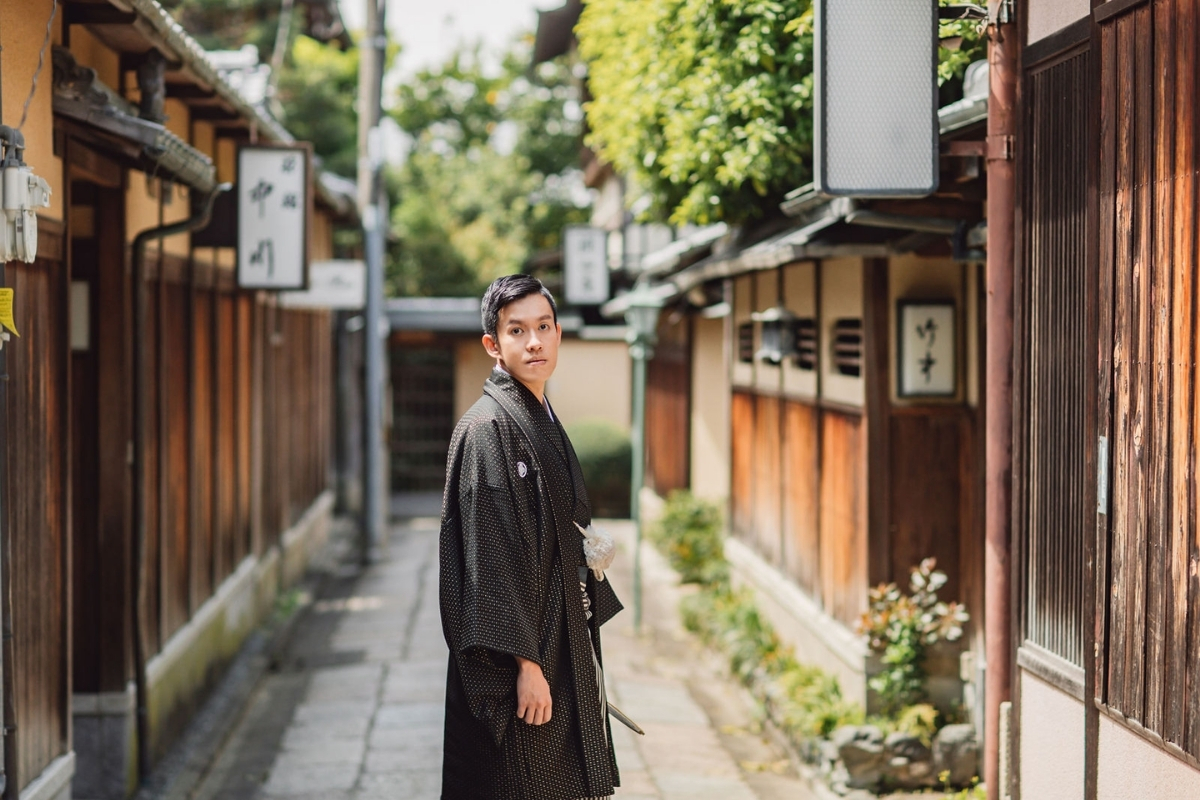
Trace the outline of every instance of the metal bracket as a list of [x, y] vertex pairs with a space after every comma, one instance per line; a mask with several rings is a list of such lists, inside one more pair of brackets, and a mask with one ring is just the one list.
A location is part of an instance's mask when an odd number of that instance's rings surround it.
[[1098, 438], [1097, 461], [1097, 513], [1107, 515], [1108, 499], [1108, 439], [1105, 435]]
[[988, 19], [990, 24], [1006, 24], [1012, 22], [1014, 17], [1013, 0], [989, 0], [988, 9]]
[[987, 136], [986, 156], [988, 161], [1011, 161], [1014, 157], [1014, 137], [1011, 135]]

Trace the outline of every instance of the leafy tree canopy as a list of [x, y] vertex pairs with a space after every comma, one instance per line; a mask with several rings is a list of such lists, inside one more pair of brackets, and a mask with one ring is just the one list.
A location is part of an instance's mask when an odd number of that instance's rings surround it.
[[[297, 2], [293, 15], [289, 49], [276, 81], [275, 108], [282, 121], [297, 139], [312, 142], [315, 154], [326, 169], [347, 177], [355, 177], [357, 160], [357, 119], [356, 104], [359, 60], [357, 48], [343, 51], [333, 44], [323, 44], [299, 33], [303, 23], [301, 8]], [[270, 62], [278, 30], [280, 5], [279, 0], [166, 0], [164, 4], [187, 31], [206, 49], [236, 49], [250, 43], [258, 48], [260, 61]], [[394, 58], [397, 49], [392, 47], [388, 58]]]
[[[588, 105], [589, 143], [620, 172], [627, 174], [650, 193], [650, 214], [677, 224], [746, 220], [776, 206], [786, 192], [811, 180], [813, 89], [813, 14], [810, 0], [589, 0], [576, 30], [594, 98]], [[960, 49], [942, 51], [941, 81], [955, 81], [979, 50], [980, 36], [971, 23], [956, 23], [955, 34], [964, 36]]]
[[389, 264], [389, 289], [399, 295], [475, 295], [496, 276], [519, 271], [537, 252], [557, 247], [563, 225], [587, 220], [577, 189], [581, 115], [577, 88], [567, 63], [546, 64], [531, 72], [528, 38], [515, 43], [496, 68], [487, 67], [478, 47], [462, 47], [438, 68], [423, 70], [399, 87], [391, 115], [412, 139], [405, 162], [391, 177], [400, 198], [392, 213], [393, 231], [400, 237]]
[[305, 36], [298, 36], [293, 44], [290, 58], [279, 77], [276, 97], [283, 111], [283, 121], [296, 138], [312, 143], [314, 151], [326, 169], [349, 178], [355, 177], [357, 168], [357, 98], [359, 55], [357, 47], [344, 52], [333, 46], [321, 44]]

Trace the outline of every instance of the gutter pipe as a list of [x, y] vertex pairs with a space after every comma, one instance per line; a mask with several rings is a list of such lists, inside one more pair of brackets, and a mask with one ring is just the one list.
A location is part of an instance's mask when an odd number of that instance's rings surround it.
[[1016, 108], [1018, 35], [1008, 3], [998, 3], [989, 30], [989, 82], [987, 146], [987, 196], [988, 200], [986, 282], [985, 518], [985, 645], [986, 651], [984, 761], [984, 776], [989, 795], [999, 798], [1008, 797], [1011, 787], [1001, 785], [1000, 751], [1008, 745], [1001, 741], [1001, 704], [1011, 700], [1013, 647], [1012, 592], [1012, 425], [1015, 174], [1013, 148]]
[[134, 375], [133, 406], [135, 426], [134, 484], [133, 488], [135, 528], [133, 552], [133, 574], [137, 575], [136, 596], [133, 606], [136, 700], [136, 715], [139, 779], [144, 782], [152, 768], [149, 736], [147, 663], [143, 630], [143, 605], [146, 580], [144, 557], [147, 532], [145, 506], [147, 495], [146, 487], [145, 448], [147, 432], [145, 393], [147, 389], [146, 338], [145, 251], [150, 241], [205, 228], [210, 221], [216, 196], [233, 188], [231, 183], [218, 185], [205, 196], [199, 210], [186, 220], [144, 230], [138, 233], [133, 242], [133, 266], [134, 336], [133, 347]]

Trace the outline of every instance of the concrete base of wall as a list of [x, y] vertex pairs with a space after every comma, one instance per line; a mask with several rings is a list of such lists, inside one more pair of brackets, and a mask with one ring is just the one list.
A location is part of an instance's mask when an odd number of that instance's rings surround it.
[[75, 772], [76, 757], [74, 751], [70, 751], [55, 760], [35, 779], [20, 792], [21, 800], [71, 800], [72, 794], [72, 777]]
[[[302, 579], [311, 557], [327, 542], [335, 495], [327, 491], [317, 498], [301, 519], [280, 538], [280, 544], [258, 557], [249, 555], [147, 665], [149, 722], [152, 760], [157, 762], [165, 753], [253, 630], [272, 612], [279, 593]], [[126, 693], [75, 696], [73, 703], [74, 738], [81, 765], [74, 782], [74, 797], [92, 800], [122, 800], [137, 788], [136, 690], [131, 686]]]
[[119, 800], [133, 793], [137, 786], [136, 733], [136, 684], [131, 681], [124, 692], [77, 694], [72, 697], [73, 729], [73, 742], [77, 758], [77, 770], [73, 779], [74, 795], [92, 800]]
[[725, 554], [730, 563], [733, 582], [752, 591], [758, 606], [784, 642], [794, 648], [798, 660], [821, 668], [837, 678], [845, 698], [867, 706], [867, 686], [869, 650], [861, 639], [818, 606], [816, 602], [743, 543], [731, 537], [726, 539]]

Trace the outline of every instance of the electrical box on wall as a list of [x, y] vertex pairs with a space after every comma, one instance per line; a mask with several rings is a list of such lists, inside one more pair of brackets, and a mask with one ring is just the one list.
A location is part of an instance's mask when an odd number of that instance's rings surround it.
[[51, 190], [47, 182], [34, 174], [32, 169], [23, 162], [24, 140], [19, 132], [5, 126], [0, 126], [0, 222], [0, 262], [18, 260], [29, 264], [36, 259], [38, 237], [36, 209], [49, 206]]

